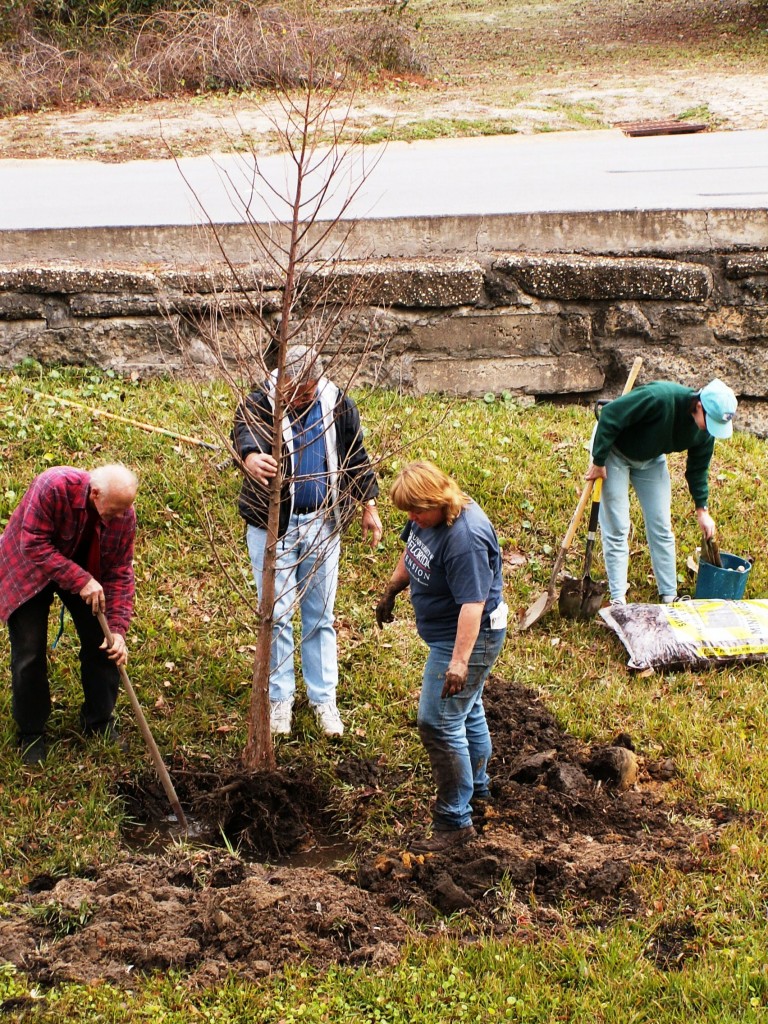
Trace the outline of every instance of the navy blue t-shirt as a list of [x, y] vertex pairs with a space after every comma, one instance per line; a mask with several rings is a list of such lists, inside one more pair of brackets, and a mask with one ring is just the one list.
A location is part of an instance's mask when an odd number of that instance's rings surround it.
[[502, 560], [496, 533], [485, 514], [474, 501], [463, 509], [451, 527], [444, 524], [428, 528], [421, 528], [409, 521], [400, 536], [406, 543], [405, 564], [410, 580], [410, 593], [419, 634], [426, 643], [455, 640], [460, 609], [463, 604], [485, 602], [481, 629], [489, 628], [489, 617], [502, 601]]

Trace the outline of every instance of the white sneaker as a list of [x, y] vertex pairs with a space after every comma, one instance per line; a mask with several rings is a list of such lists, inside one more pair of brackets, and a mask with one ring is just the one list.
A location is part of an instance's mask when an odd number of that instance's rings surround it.
[[331, 702], [312, 706], [316, 716], [316, 718], [326, 736], [342, 736], [344, 731], [344, 727], [335, 703]]
[[660, 604], [670, 604], [675, 603], [678, 599], [677, 595], [661, 595], [660, 598]]
[[610, 600], [610, 606], [617, 607], [626, 606], [627, 603], [625, 598], [618, 598]]
[[293, 700], [289, 700], [282, 701], [270, 701], [270, 730], [272, 735], [289, 735], [291, 731]]

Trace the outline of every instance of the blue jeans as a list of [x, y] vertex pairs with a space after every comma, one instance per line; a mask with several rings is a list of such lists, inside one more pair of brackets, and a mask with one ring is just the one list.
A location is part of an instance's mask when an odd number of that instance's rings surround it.
[[452, 641], [429, 644], [429, 657], [424, 669], [417, 721], [420, 737], [429, 756], [437, 792], [433, 815], [434, 826], [437, 831], [463, 828], [472, 824], [471, 798], [488, 796], [490, 780], [486, 768], [493, 750], [482, 700], [484, 684], [501, 650], [507, 630], [481, 630], [470, 657], [467, 684], [461, 692], [445, 699], [441, 697], [446, 671], [452, 657], [454, 645]]
[[[293, 700], [295, 690], [293, 616], [298, 606], [301, 616], [301, 664], [309, 701], [313, 705], [335, 702], [338, 677], [336, 634], [334, 627], [334, 607], [338, 576], [340, 537], [333, 523], [327, 521], [323, 512], [291, 516], [285, 536], [278, 541], [270, 677], [270, 701]], [[248, 525], [246, 535], [248, 548], [257, 588], [260, 597], [267, 530]]]
[[605, 566], [612, 600], [621, 599], [626, 596], [629, 554], [630, 507], [629, 488], [631, 483], [641, 505], [655, 579], [660, 596], [677, 596], [676, 547], [671, 524], [671, 484], [665, 455], [643, 462], [628, 459], [614, 448], [610, 451], [606, 460], [607, 477], [603, 484], [599, 517]]

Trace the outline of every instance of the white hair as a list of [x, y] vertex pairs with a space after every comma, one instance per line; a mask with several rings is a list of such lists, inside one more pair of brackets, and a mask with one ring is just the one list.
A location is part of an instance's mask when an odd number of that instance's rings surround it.
[[303, 345], [295, 345], [289, 347], [286, 352], [284, 368], [285, 377], [290, 380], [297, 380], [301, 382], [318, 379], [322, 376], [323, 368], [323, 361], [317, 349], [311, 346]]
[[98, 467], [89, 473], [90, 482], [92, 487], [96, 487], [104, 495], [111, 495], [118, 492], [135, 496], [138, 489], [138, 478], [131, 470], [121, 464], [107, 464]]

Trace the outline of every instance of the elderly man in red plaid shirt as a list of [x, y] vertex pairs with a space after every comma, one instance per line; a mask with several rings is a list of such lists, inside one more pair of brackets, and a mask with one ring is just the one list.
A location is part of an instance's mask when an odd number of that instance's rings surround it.
[[[24, 763], [32, 765], [45, 759], [45, 727], [51, 708], [47, 666], [48, 615], [55, 593], [71, 613], [80, 641], [81, 676], [84, 698], [80, 716], [84, 734], [98, 734], [112, 740], [118, 739], [112, 716], [119, 688], [119, 667], [127, 662], [125, 635], [132, 615], [134, 592], [133, 555], [136, 521], [133, 505], [138, 485], [135, 475], [123, 465], [106, 465], [89, 472], [69, 467], [53, 467], [35, 478], [0, 536], [0, 619], [8, 623], [11, 647], [12, 707]], [[95, 613], [104, 613], [114, 639], [109, 648]]]

